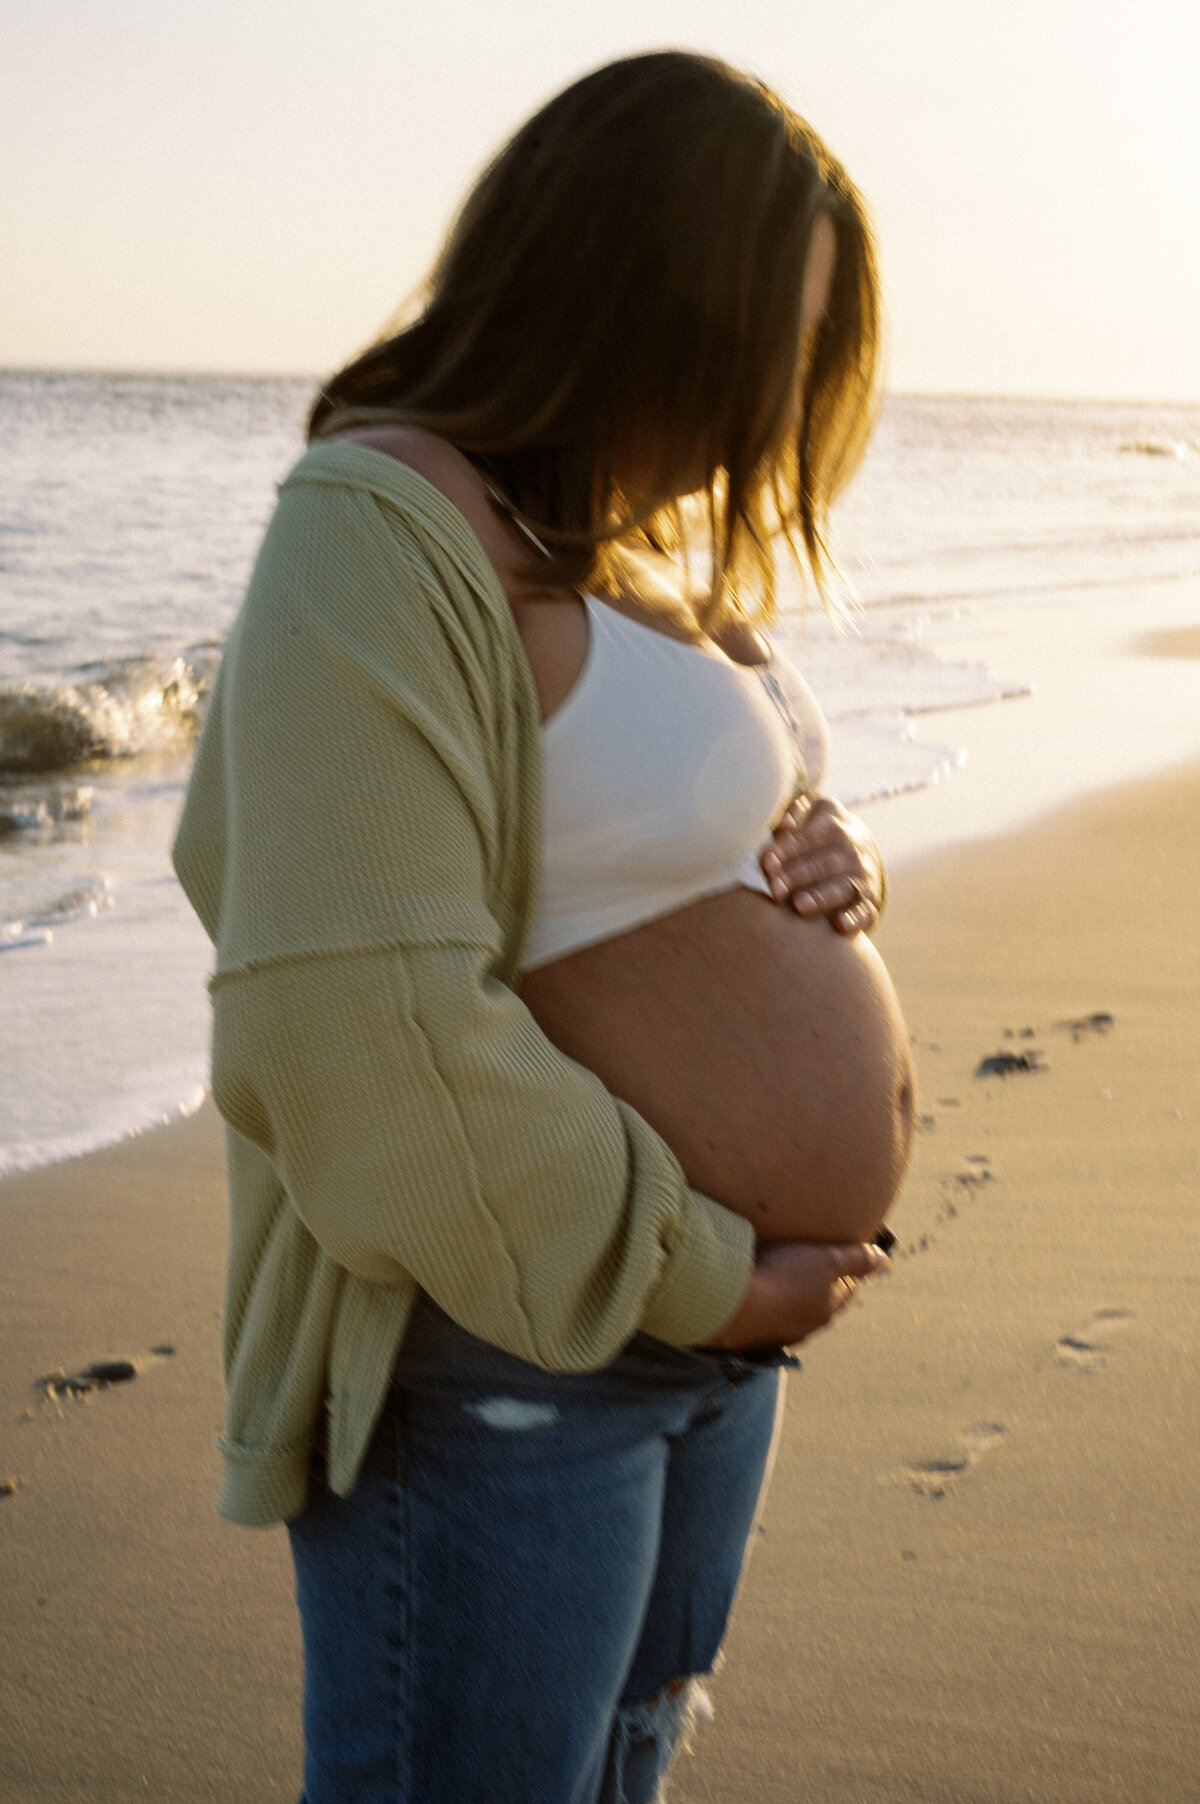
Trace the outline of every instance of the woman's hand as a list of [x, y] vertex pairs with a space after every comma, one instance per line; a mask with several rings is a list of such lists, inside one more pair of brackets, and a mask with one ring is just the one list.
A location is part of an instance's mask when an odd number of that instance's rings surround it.
[[736, 1315], [705, 1346], [710, 1349], [731, 1351], [773, 1345], [795, 1345], [825, 1326], [852, 1300], [861, 1279], [890, 1269], [890, 1261], [878, 1247], [868, 1244], [824, 1244], [780, 1242], [760, 1248], [746, 1293]]
[[830, 797], [804, 794], [791, 805], [777, 827], [771, 844], [763, 851], [761, 863], [775, 901], [789, 904], [804, 917], [826, 916], [835, 930], [847, 936], [872, 929], [881, 912], [885, 893], [884, 865], [874, 840], [865, 824]]

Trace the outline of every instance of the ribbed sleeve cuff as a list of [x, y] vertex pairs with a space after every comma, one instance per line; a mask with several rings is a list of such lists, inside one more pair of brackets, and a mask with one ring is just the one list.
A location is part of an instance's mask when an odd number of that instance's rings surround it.
[[244, 1526], [264, 1527], [292, 1519], [300, 1513], [306, 1501], [309, 1477], [308, 1449], [289, 1452], [277, 1452], [247, 1448], [219, 1440], [218, 1445], [225, 1459], [224, 1479], [218, 1503], [218, 1513], [227, 1520]]
[[755, 1256], [755, 1235], [750, 1222], [699, 1193], [689, 1192], [661, 1281], [649, 1299], [640, 1326], [644, 1332], [675, 1346], [700, 1345], [719, 1331], [735, 1314], [748, 1287]]

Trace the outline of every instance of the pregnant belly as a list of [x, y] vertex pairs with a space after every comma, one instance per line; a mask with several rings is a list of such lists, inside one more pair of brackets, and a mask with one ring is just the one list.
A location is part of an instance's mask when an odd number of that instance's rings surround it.
[[638, 1111], [673, 1149], [692, 1185], [750, 1219], [762, 1240], [794, 1238], [834, 1241], [868, 1239], [881, 1225], [903, 1175], [912, 1132], [913, 1094], [907, 1035], [886, 968], [867, 939], [840, 937], [825, 920], [806, 921], [754, 891], [739, 889], [716, 895], [524, 975], [520, 993], [548, 1037]]

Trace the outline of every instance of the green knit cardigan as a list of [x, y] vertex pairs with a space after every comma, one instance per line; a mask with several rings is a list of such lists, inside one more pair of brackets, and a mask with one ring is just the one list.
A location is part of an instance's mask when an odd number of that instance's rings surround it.
[[310, 449], [285, 482], [218, 676], [173, 855], [182, 884], [214, 944], [212, 1090], [226, 1123], [231, 1219], [224, 1348], [228, 1393], [222, 1514], [258, 1525], [294, 1516], [305, 1500], [311, 1449], [321, 1446], [335, 1491], [350, 1490], [382, 1404], [418, 1286], [472, 1333], [550, 1371], [599, 1368], [639, 1329], [679, 1346], [704, 1341], [734, 1313], [750, 1276], [754, 1240], [749, 1223], [689, 1188], [677, 1160], [644, 1121], [546, 1039], [513, 991], [536, 899], [540, 757], [537, 697], [509, 608], [477, 539], [452, 504], [411, 469], [366, 447], [334, 442]]

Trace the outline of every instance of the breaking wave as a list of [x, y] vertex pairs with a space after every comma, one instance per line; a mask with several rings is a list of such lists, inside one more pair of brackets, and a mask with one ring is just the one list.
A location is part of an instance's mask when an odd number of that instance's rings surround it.
[[183, 752], [190, 748], [199, 729], [219, 654], [218, 647], [196, 647], [173, 659], [129, 658], [83, 668], [73, 682], [51, 686], [28, 684], [0, 689], [0, 778], [42, 777], [84, 766], [153, 753]]

